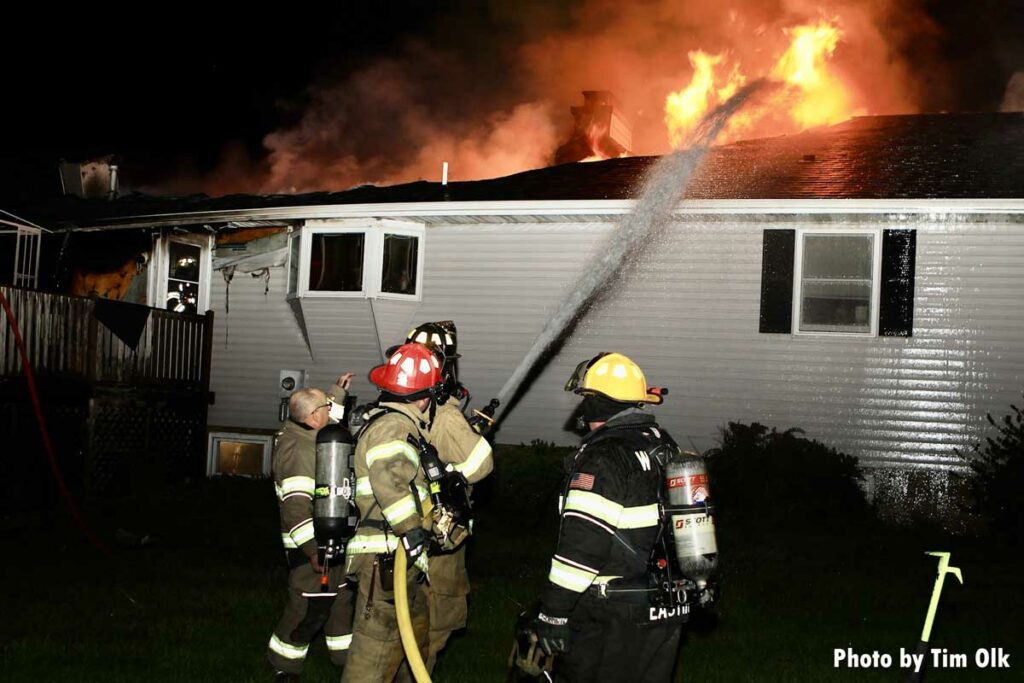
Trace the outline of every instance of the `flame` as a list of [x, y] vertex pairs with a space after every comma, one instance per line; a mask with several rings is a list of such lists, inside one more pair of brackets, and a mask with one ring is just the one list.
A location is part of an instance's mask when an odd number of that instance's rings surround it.
[[815, 24], [796, 27], [785, 32], [793, 38], [790, 46], [775, 65], [771, 75], [799, 91], [799, 95], [790, 110], [791, 118], [803, 129], [823, 125], [833, 124], [847, 119], [854, 113], [844, 85], [828, 68], [828, 61], [832, 56], [842, 36], [838, 26], [822, 21]]
[[592, 123], [587, 127], [586, 133], [586, 137], [591, 153], [590, 155], [582, 159], [581, 162], [587, 162], [604, 160], [610, 158], [601, 148], [600, 141], [609, 134], [608, 126]]
[[593, 122], [587, 126], [585, 136], [590, 151], [589, 155], [579, 160], [580, 163], [588, 162], [601, 161], [613, 158], [621, 158], [627, 156], [626, 152], [615, 154], [609, 151], [609, 146], [604, 142], [608, 137], [610, 132], [609, 125], [603, 123]]
[[[830, 61], [843, 36], [837, 19], [823, 20], [782, 29], [789, 45], [760, 76], [768, 76], [786, 86], [777, 94], [736, 113], [718, 139], [722, 143], [743, 138], [788, 134], [817, 126], [833, 124], [864, 113], [863, 109], [854, 107], [852, 97], [843, 81], [831, 68]], [[694, 70], [690, 85], [666, 97], [664, 109], [670, 144], [675, 148], [686, 145], [690, 134], [709, 110], [725, 101], [748, 80], [739, 63], [733, 61], [729, 53], [711, 54], [698, 49], [687, 54]]]
[[745, 82], [745, 78], [739, 70], [738, 64], [734, 66], [725, 80], [716, 79], [716, 69], [726, 58], [725, 54], [710, 54], [700, 50], [688, 52], [688, 58], [694, 71], [691, 83], [685, 88], [668, 96], [665, 104], [666, 118], [672, 147], [678, 147], [683, 145], [688, 134], [699, 122], [705, 114], [713, 105], [726, 100]]

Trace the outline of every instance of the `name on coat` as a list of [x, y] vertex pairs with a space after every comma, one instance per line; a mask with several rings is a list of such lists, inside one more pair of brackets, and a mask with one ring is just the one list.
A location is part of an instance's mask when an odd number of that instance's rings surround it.
[[661, 608], [649, 607], [649, 621], [655, 621], [672, 618], [689, 614], [690, 610], [689, 605], [679, 605], [672, 608], [661, 607]]

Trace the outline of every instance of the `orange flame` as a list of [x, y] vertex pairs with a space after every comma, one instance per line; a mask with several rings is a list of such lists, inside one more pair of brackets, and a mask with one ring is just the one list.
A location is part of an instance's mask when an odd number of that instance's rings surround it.
[[600, 140], [608, 134], [608, 127], [595, 123], [591, 123], [586, 130], [586, 137], [591, 153], [590, 155], [580, 160], [582, 162], [586, 162], [599, 161], [611, 158], [601, 150]]
[[609, 124], [591, 123], [586, 130], [586, 138], [591, 154], [579, 160], [581, 162], [591, 162], [626, 156], [625, 152], [617, 155], [609, 151], [603, 141], [609, 136]]
[[[830, 67], [830, 61], [843, 36], [836, 19], [794, 26], [783, 31], [789, 39], [789, 45], [764, 75], [782, 83], [786, 86], [777, 94], [736, 113], [717, 141], [726, 142], [742, 138], [759, 137], [792, 133], [816, 126], [833, 124], [866, 112], [853, 106], [852, 97], [843, 81]], [[667, 96], [664, 107], [670, 143], [675, 148], [687, 145], [688, 138], [707, 111], [727, 100], [747, 80], [738, 63], [733, 63], [727, 53], [713, 55], [697, 50], [687, 54], [694, 71], [689, 85]]]

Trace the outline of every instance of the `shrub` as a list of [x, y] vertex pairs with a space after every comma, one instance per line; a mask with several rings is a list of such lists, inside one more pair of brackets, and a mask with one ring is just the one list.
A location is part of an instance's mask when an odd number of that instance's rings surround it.
[[731, 422], [721, 432], [721, 447], [707, 452], [713, 499], [724, 519], [742, 523], [784, 523], [788, 528], [826, 526], [864, 516], [868, 508], [864, 494], [858, 483], [864, 478], [855, 458], [815, 441], [804, 438], [803, 431], [795, 428], [780, 432], [757, 423], [747, 425]]
[[997, 430], [996, 436], [987, 436], [983, 443], [975, 443], [968, 454], [957, 451], [958, 456], [966, 460], [973, 473], [967, 483], [972, 500], [971, 510], [984, 516], [993, 530], [1014, 540], [1024, 538], [1024, 497], [1021, 492], [1024, 488], [1024, 411], [1011, 403], [1011, 414], [1005, 415], [998, 423], [990, 414], [986, 414], [987, 422]]

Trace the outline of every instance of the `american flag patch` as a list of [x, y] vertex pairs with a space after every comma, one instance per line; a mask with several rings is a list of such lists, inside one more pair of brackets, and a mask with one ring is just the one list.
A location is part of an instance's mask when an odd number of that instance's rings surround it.
[[595, 479], [595, 475], [577, 472], [573, 476], [570, 482], [569, 489], [577, 489], [589, 491], [593, 489]]

